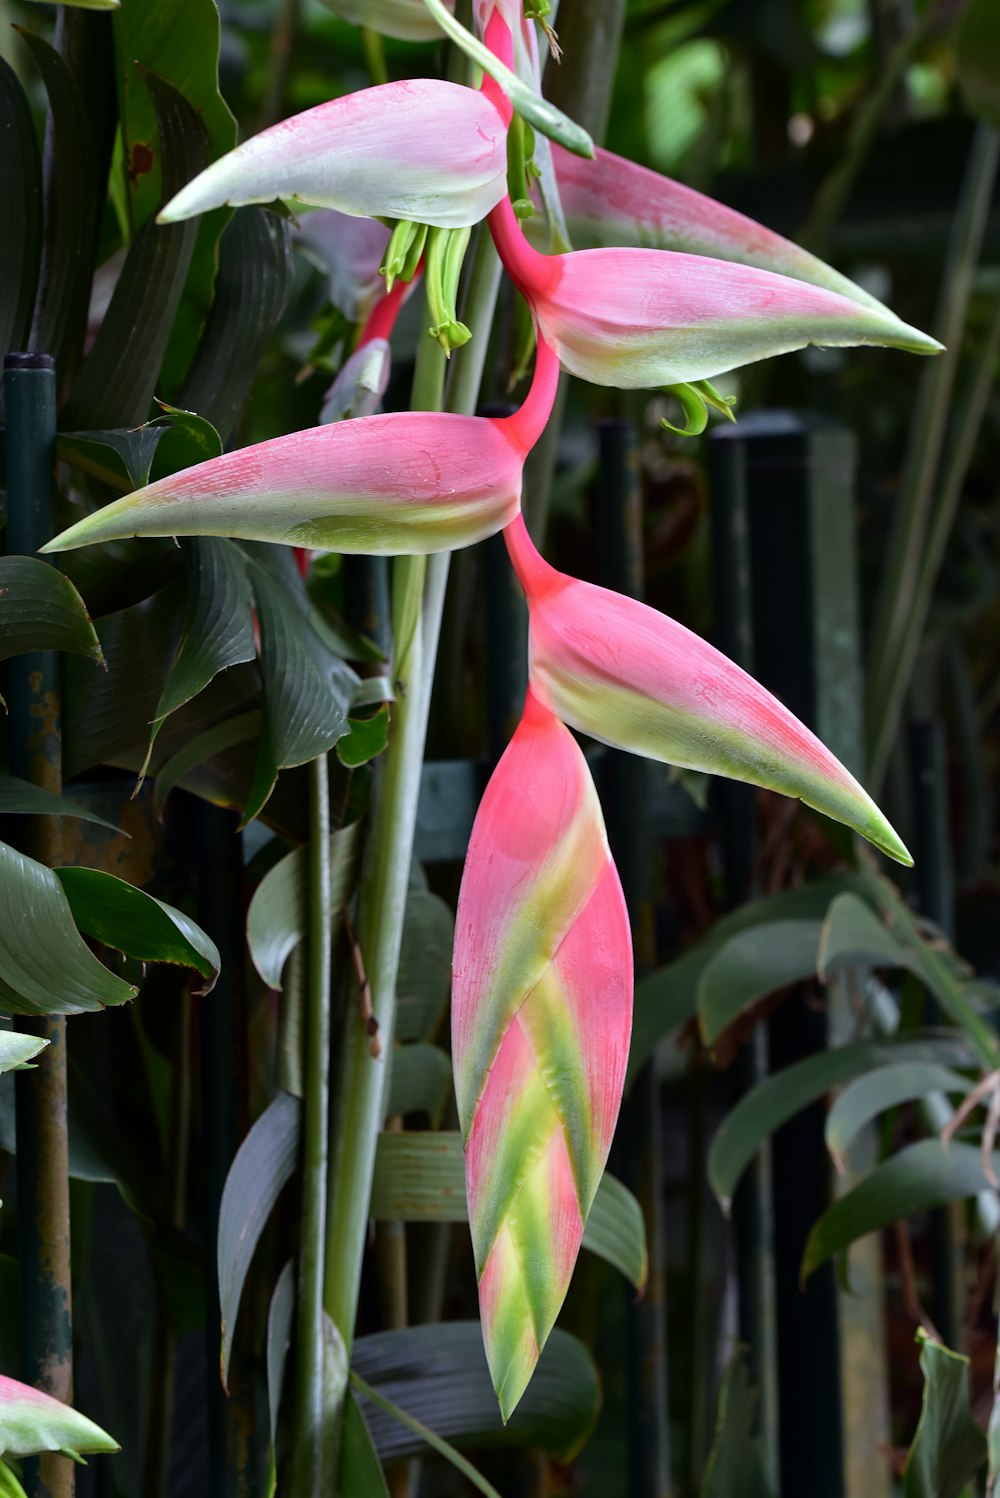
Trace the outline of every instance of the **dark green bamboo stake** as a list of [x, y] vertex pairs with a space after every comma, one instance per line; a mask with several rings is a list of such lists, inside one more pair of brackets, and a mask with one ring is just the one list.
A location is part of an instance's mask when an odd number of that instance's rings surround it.
[[[66, 1402], [72, 1402], [72, 1308], [68, 1163], [66, 1021], [61, 1017], [21, 1023], [21, 1027], [50, 1041], [34, 1069], [16, 1077], [18, 1215], [21, 1276], [22, 1380]], [[5, 357], [7, 543], [10, 553], [33, 555], [56, 529], [53, 472], [56, 422], [54, 361], [46, 354], [11, 353]], [[11, 772], [57, 794], [61, 789], [60, 691], [58, 657], [53, 652], [30, 652], [11, 662], [9, 697]], [[73, 1498], [73, 1463], [50, 1454], [25, 1464], [24, 1485], [31, 1498]], [[26, 851], [47, 864], [58, 862], [58, 819], [35, 818]]]

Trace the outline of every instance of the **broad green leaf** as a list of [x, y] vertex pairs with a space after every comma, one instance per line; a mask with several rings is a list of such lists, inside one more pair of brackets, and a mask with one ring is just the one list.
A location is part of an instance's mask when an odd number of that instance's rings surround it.
[[921, 1328], [916, 1339], [921, 1343], [920, 1362], [924, 1383], [921, 1413], [916, 1433], [907, 1457], [903, 1480], [903, 1498], [961, 1498], [988, 1458], [986, 1438], [972, 1416], [969, 1393], [969, 1359], [931, 1340]]
[[269, 1417], [269, 1494], [272, 1498], [276, 1490], [276, 1445], [278, 1420], [287, 1356], [291, 1341], [295, 1301], [295, 1284], [294, 1261], [290, 1260], [283, 1266], [272, 1294], [268, 1312], [266, 1342], [266, 1365]]
[[0, 234], [0, 355], [24, 349], [29, 334], [36, 289], [42, 233], [42, 198], [41, 171], [36, 133], [29, 104], [14, 69], [0, 56], [0, 141], [4, 142], [0, 155], [0, 197], [9, 231]]
[[69, 902], [54, 872], [6, 845], [0, 843], [0, 1012], [32, 1014], [66, 1014], [98, 1010], [109, 1004], [119, 1004], [135, 997], [138, 990], [106, 969], [86, 945], [75, 924]]
[[48, 1040], [39, 1037], [0, 1029], [0, 1073], [24, 1069], [49, 1044]]
[[[507, 1426], [503, 1426], [487, 1368], [479, 1321], [425, 1325], [360, 1337], [354, 1344], [351, 1370], [402, 1410], [457, 1446], [510, 1445], [542, 1450], [561, 1462], [570, 1462], [589, 1437], [600, 1408], [600, 1387], [596, 1368], [584, 1345], [558, 1328], [552, 1332], [529, 1386]], [[423, 1443], [397, 1421], [361, 1400], [379, 1456], [385, 1462], [426, 1451]]]
[[426, 890], [410, 889], [407, 899], [396, 988], [397, 996], [396, 1036], [402, 1042], [429, 1040], [436, 1030], [447, 1002], [451, 978], [451, 960], [454, 937], [454, 916], [449, 906], [439, 897]]
[[157, 399], [156, 404], [162, 414], [153, 423], [163, 427], [163, 436], [156, 448], [149, 476], [154, 481], [220, 455], [223, 447], [219, 432], [209, 420], [195, 411], [183, 409]]
[[915, 953], [906, 950], [866, 902], [853, 894], [848, 893], [835, 898], [825, 920], [818, 958], [819, 969], [823, 974], [845, 966], [883, 967], [915, 967]]
[[878, 1115], [902, 1103], [926, 1096], [934, 1092], [966, 1092], [971, 1084], [963, 1075], [935, 1062], [897, 1061], [861, 1076], [846, 1087], [834, 1103], [827, 1116], [825, 1135], [827, 1147], [835, 1160], [839, 1160], [858, 1133]]
[[301, 1105], [297, 1099], [280, 1092], [255, 1122], [239, 1148], [228, 1173], [220, 1206], [217, 1243], [217, 1262], [221, 1324], [220, 1366], [223, 1384], [227, 1385], [233, 1333], [244, 1284], [259, 1237], [283, 1188], [295, 1169], [301, 1125]]
[[84, 1452], [118, 1452], [119, 1444], [95, 1423], [65, 1404], [25, 1384], [0, 1375], [0, 1456], [19, 1457], [56, 1450], [76, 1459]]
[[426, 1114], [432, 1126], [437, 1127], [452, 1089], [452, 1072], [450, 1058], [440, 1047], [429, 1043], [417, 1042], [395, 1047], [393, 1051], [386, 1110], [386, 1118], [414, 1113]]
[[158, 703], [150, 734], [149, 755], [164, 719], [203, 690], [217, 674], [231, 666], [256, 659], [253, 623], [253, 605], [243, 553], [229, 541], [196, 537], [187, 543], [189, 559], [186, 608], [178, 649]]
[[193, 738], [160, 766], [156, 773], [154, 804], [161, 814], [169, 792], [207, 762], [236, 746], [248, 743], [255, 739], [260, 731], [261, 715], [258, 709], [225, 720]]
[[716, 951], [701, 973], [697, 990], [697, 1006], [701, 1032], [706, 1043], [711, 1044], [749, 1006], [764, 997], [793, 983], [815, 976], [822, 923], [817, 920], [789, 920], [774, 922], [739, 933]]
[[355, 768], [369, 762], [383, 752], [387, 746], [389, 738], [390, 710], [388, 704], [383, 703], [373, 716], [365, 718], [350, 717], [348, 731], [337, 743], [337, 756], [346, 768]]
[[737, 1346], [725, 1371], [719, 1393], [715, 1434], [702, 1482], [701, 1498], [774, 1498], [767, 1478], [763, 1446], [760, 1435], [755, 1432], [758, 1392], [751, 1387], [743, 1348]]
[[994, 0], [970, 0], [958, 19], [953, 41], [955, 62], [960, 87], [966, 104], [970, 111], [995, 128], [1000, 126], [1000, 12]]
[[[158, 226], [150, 219], [143, 223], [132, 243], [101, 326], [62, 416], [64, 425], [72, 430], [126, 427], [141, 423], [147, 417], [198, 235], [196, 222]], [[206, 165], [207, 143], [203, 121], [182, 94], [152, 72], [139, 73], [133, 64], [137, 54], [134, 50], [121, 66], [126, 74], [125, 91], [148, 87], [155, 110], [163, 159], [164, 190], [169, 196]], [[124, 15], [162, 10], [162, 5], [130, 5], [116, 15], [116, 23]]]
[[291, 291], [293, 268], [289, 223], [284, 219], [259, 207], [238, 208], [221, 237], [214, 300], [190, 370], [184, 384], [181, 400], [210, 419], [225, 438], [229, 435], [246, 398], [261, 359], [283, 313]]
[[[970, 1197], [989, 1188], [978, 1147], [956, 1142], [946, 1148], [936, 1139], [927, 1139], [906, 1147], [885, 1161], [830, 1207], [814, 1225], [807, 1241], [801, 1271], [803, 1279], [855, 1240], [896, 1221], [945, 1203]], [[994, 1157], [994, 1169], [1000, 1172], [1000, 1158]]]
[[[264, 876], [253, 896], [247, 913], [247, 941], [252, 961], [267, 987], [280, 990], [282, 973], [287, 957], [304, 936], [308, 927], [308, 848], [300, 847], [288, 854]], [[331, 835], [331, 916], [343, 909], [353, 894], [361, 845], [361, 822], [356, 822]]]
[[365, 1418], [352, 1392], [348, 1391], [343, 1411], [343, 1423], [341, 1435], [338, 1490], [342, 1498], [390, 1498], [384, 1474]]
[[423, 0], [426, 7], [441, 28], [469, 57], [501, 86], [517, 113], [542, 134], [554, 140], [575, 154], [588, 158], [594, 157], [594, 144], [588, 133], [535, 91], [495, 57], [487, 47], [462, 26], [440, 0]]
[[163, 424], [151, 422], [129, 430], [88, 431], [61, 433], [57, 439], [57, 453], [60, 459], [75, 468], [124, 493], [147, 485], [156, 448], [167, 430]]
[[[370, 1208], [375, 1220], [442, 1221], [463, 1222], [468, 1220], [462, 1141], [458, 1132], [389, 1132], [379, 1134]], [[645, 1226], [637, 1201], [622, 1183], [605, 1173], [598, 1188], [583, 1235], [584, 1246], [613, 1265], [641, 1291], [645, 1281], [647, 1265]]]
[[82, 598], [71, 582], [56, 568], [35, 557], [13, 555], [0, 558], [0, 660], [32, 650], [62, 650], [85, 656], [90, 661], [103, 663], [101, 645]]
[[0, 814], [6, 815], [25, 814], [49, 816], [60, 816], [79, 819], [104, 827], [123, 837], [131, 836], [111, 822], [93, 812], [70, 797], [50, 792], [12, 775], [0, 773]]
[[835, 894], [851, 888], [863, 888], [861, 881], [853, 876], [842, 876], [756, 900], [723, 917], [689, 950], [669, 964], [639, 981], [635, 990], [632, 1039], [626, 1088], [651, 1054], [658, 1042], [695, 1016], [699, 983], [704, 970], [717, 952], [733, 937], [743, 931], [774, 921], [805, 921], [822, 918]]
[[210, 992], [218, 975], [221, 959], [214, 943], [198, 925], [181, 911], [116, 876], [95, 869], [66, 867], [54, 870], [64, 890], [78, 928], [87, 935], [139, 961], [173, 964], [191, 968], [205, 980], [203, 986], [195, 991], [201, 996]]
[[75, 8], [91, 10], [114, 10], [120, 8], [122, 0], [30, 0], [30, 3], [53, 4], [62, 4]]
[[423, 1444], [429, 1447], [453, 1466], [486, 1498], [501, 1498], [496, 1489], [453, 1447], [428, 1427], [374, 1389], [356, 1374], [352, 1373], [351, 1382], [355, 1391], [382, 1412], [400, 1423]]

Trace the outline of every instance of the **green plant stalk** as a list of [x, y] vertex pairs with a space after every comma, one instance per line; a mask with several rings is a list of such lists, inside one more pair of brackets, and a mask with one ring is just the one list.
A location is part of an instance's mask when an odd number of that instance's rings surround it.
[[329, 785], [327, 758], [324, 753], [310, 763], [309, 909], [301, 1227], [296, 1310], [295, 1373], [292, 1417], [292, 1456], [288, 1486], [289, 1498], [311, 1498], [325, 1490], [332, 1470], [332, 1435], [339, 1408], [325, 1407], [324, 1254], [327, 1208], [329, 1093], [331, 1026], [330, 986], [332, 951]]
[[918, 592], [951, 397], [975, 270], [978, 262], [1000, 153], [1000, 134], [981, 124], [974, 135], [944, 271], [935, 333], [946, 349], [929, 364], [922, 379], [896, 514], [883, 572], [869, 668], [866, 717], [869, 739], [870, 789], [877, 794], [888, 765], [910, 675], [899, 670]]

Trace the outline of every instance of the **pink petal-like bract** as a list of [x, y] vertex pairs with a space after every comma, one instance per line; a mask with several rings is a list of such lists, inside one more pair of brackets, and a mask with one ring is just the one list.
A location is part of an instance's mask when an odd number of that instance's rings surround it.
[[553, 346], [566, 370], [594, 383], [629, 388], [649, 388], [698, 382], [755, 361], [808, 346], [888, 345], [920, 353], [938, 352], [940, 345], [885, 311], [791, 277], [707, 256], [631, 247], [577, 251], [551, 257], [537, 253], [528, 243], [506, 199], [490, 215], [491, 230], [507, 270], [532, 305], [539, 332]]
[[708, 643], [667, 616], [636, 601], [558, 572], [537, 554], [520, 514], [504, 532], [513, 563], [528, 599], [530, 624], [530, 683], [535, 696], [567, 724], [603, 742], [682, 767], [719, 774], [791, 795], [854, 829], [895, 860], [912, 863], [907, 850], [868, 794], [810, 730], [757, 682]]
[[594, 160], [586, 160], [553, 143], [552, 152], [563, 211], [575, 246], [582, 249], [615, 246], [668, 250], [712, 257], [775, 272], [836, 292], [890, 316], [878, 301], [806, 250], [734, 210], [686, 186], [598, 147]]
[[422, 554], [469, 545], [499, 530], [519, 512], [523, 460], [546, 423], [558, 379], [558, 362], [540, 341], [531, 389], [520, 409], [508, 418], [489, 418], [440, 413], [406, 412], [368, 416], [291, 434], [225, 454], [158, 481], [116, 501], [75, 524], [47, 545], [48, 552], [125, 537], [208, 535], [274, 542], [347, 553]]
[[506, 121], [487, 92], [436, 79], [414, 79], [380, 85], [324, 103], [265, 130], [213, 163], [177, 194], [158, 216], [161, 223], [184, 219], [220, 206], [267, 202], [277, 198], [337, 210], [348, 215], [407, 219], [443, 227], [471, 226], [483, 218], [506, 194]]
[[632, 957], [628, 917], [593, 783], [581, 751], [569, 731], [529, 691], [522, 720], [490, 781], [475, 820], [458, 903], [453, 975], [452, 1042], [459, 1115], [465, 1143], [467, 1191], [487, 1359], [505, 1420], [523, 1393], [566, 1292], [586, 1221], [608, 1154], [622, 1093], [631, 1027]]
[[17, 1458], [50, 1451], [60, 1451], [75, 1455], [85, 1452], [114, 1452], [120, 1449], [117, 1442], [91, 1420], [52, 1396], [5, 1376], [0, 1376], [0, 1456]]

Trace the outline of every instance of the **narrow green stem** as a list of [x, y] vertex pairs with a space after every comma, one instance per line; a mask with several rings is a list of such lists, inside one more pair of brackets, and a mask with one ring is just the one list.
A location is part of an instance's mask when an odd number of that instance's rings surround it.
[[295, 1348], [295, 1378], [291, 1475], [288, 1488], [290, 1498], [309, 1498], [320, 1491], [331, 1460], [330, 1438], [340, 1403], [331, 1408], [326, 1396], [324, 1357], [324, 1246], [327, 1210], [330, 1020], [331, 922], [330, 817], [327, 758], [323, 754], [310, 763], [309, 924], [308, 941], [309, 962], [307, 994], [301, 1231]]
[[1000, 153], [1000, 134], [981, 124], [974, 136], [944, 273], [935, 333], [946, 348], [925, 370], [914, 417], [897, 512], [882, 577], [869, 670], [867, 708], [871, 789], [877, 792], [886, 771], [910, 675], [900, 669], [918, 590], [952, 393], [975, 270], [978, 262]]

